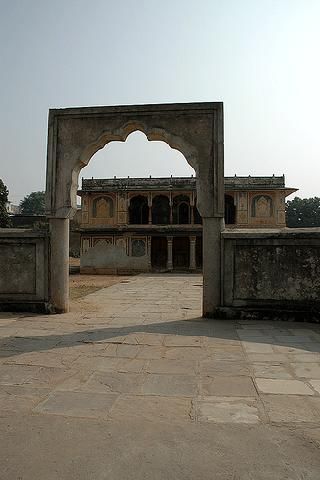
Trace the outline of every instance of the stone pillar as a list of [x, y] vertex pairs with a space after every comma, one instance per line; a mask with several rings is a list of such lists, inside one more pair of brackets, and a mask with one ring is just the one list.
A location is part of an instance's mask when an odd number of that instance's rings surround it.
[[189, 269], [192, 270], [196, 270], [196, 238], [195, 236], [191, 236], [189, 237], [190, 249], [190, 260]]
[[152, 194], [148, 196], [148, 224], [151, 225], [152, 223]]
[[190, 206], [191, 220], [190, 222], [193, 226], [194, 222], [194, 206]]
[[68, 312], [69, 308], [69, 219], [61, 218], [49, 218], [50, 232], [51, 251], [50, 260], [50, 300], [55, 312], [60, 313]]
[[173, 269], [173, 261], [172, 250], [173, 238], [172, 236], [168, 236], [167, 239], [167, 270], [172, 271]]
[[152, 270], [151, 255], [152, 242], [151, 238], [153, 237], [149, 236], [147, 238], [147, 244], [148, 260], [148, 270], [150, 271]]
[[224, 227], [224, 222], [223, 218], [215, 217], [204, 217], [203, 220], [203, 277], [204, 281], [203, 288], [203, 316], [212, 317], [217, 307], [221, 305], [221, 232]]
[[195, 205], [194, 193], [192, 192], [189, 198], [190, 198], [189, 207], [189, 211], [190, 215], [189, 216], [190, 224], [194, 225], [194, 203]]

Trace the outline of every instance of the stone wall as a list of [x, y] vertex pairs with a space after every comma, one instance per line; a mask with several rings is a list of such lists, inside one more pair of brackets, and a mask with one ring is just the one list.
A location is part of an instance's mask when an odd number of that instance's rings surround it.
[[80, 264], [80, 273], [85, 274], [130, 274], [146, 272], [149, 270], [149, 256], [146, 254], [139, 256], [128, 256], [123, 246], [117, 245], [113, 245], [104, 241], [100, 241], [81, 255]]
[[239, 316], [239, 309], [242, 316], [246, 316], [245, 312], [260, 311], [266, 316], [269, 310], [272, 316], [285, 314], [291, 317], [304, 316], [308, 318], [319, 319], [320, 307], [320, 229], [286, 229], [277, 230], [264, 230], [254, 231], [236, 230], [230, 231], [226, 230], [222, 233], [223, 247], [222, 262], [223, 292], [222, 305], [226, 314]]
[[49, 311], [48, 261], [49, 245], [48, 234], [44, 232], [19, 229], [0, 229], [0, 310], [15, 311]]

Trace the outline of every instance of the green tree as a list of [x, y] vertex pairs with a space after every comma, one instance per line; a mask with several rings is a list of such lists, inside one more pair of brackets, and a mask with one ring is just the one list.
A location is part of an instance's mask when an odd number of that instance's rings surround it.
[[45, 211], [45, 192], [43, 191], [36, 191], [38, 192], [33, 192], [26, 196], [24, 198], [20, 203], [21, 212], [22, 214], [31, 215], [44, 215]]
[[11, 225], [9, 214], [7, 210], [8, 194], [9, 192], [6, 186], [0, 178], [0, 227], [3, 228], [10, 227]]
[[318, 197], [308, 198], [302, 199], [296, 196], [292, 201], [288, 201], [286, 205], [286, 219], [288, 227], [320, 227], [320, 198]]

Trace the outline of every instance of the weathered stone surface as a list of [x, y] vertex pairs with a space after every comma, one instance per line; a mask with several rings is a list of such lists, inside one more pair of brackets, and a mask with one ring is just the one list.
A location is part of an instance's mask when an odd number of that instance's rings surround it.
[[298, 423], [302, 422], [317, 423], [319, 414], [313, 406], [311, 402], [312, 398], [306, 398], [305, 396], [291, 395], [289, 400], [286, 395], [262, 395], [261, 399], [265, 407], [268, 417], [271, 422], [290, 423]]
[[81, 264], [80, 266], [82, 274], [93, 274], [97, 273], [102, 274], [117, 274], [123, 271], [128, 272], [146, 272], [149, 270], [148, 263], [148, 256], [146, 255], [136, 257], [127, 255], [123, 248], [116, 245], [110, 245], [105, 242], [100, 242], [81, 255]]
[[202, 377], [201, 379], [200, 394], [205, 396], [236, 397], [253, 397], [257, 394], [253, 384], [252, 379], [247, 377], [241, 376], [237, 377], [223, 376], [218, 376], [216, 377]]
[[[275, 353], [275, 347], [283, 347], [279, 338], [300, 331], [297, 323], [264, 321], [262, 330], [274, 338], [269, 353], [246, 353], [236, 329], [253, 330], [252, 343], [256, 346], [257, 321], [207, 321], [200, 318], [201, 290], [192, 286], [199, 281], [199, 276], [141, 276], [133, 277], [120, 290], [118, 285], [102, 290], [73, 304], [74, 312], [58, 316], [8, 316], [5, 337], [25, 336], [25, 342], [19, 339], [19, 350], [7, 350], [0, 364], [0, 478], [4, 480], [21, 478], [25, 480], [60, 479], [87, 480], [88, 476], [113, 480], [142, 478], [183, 480], [192, 478], [228, 480], [232, 478], [262, 480], [266, 479], [318, 480], [320, 467], [319, 450], [320, 438], [319, 434], [320, 400], [318, 379], [303, 377], [298, 380], [291, 365], [315, 368], [319, 358], [315, 345], [302, 344], [300, 353]], [[196, 327], [201, 333], [200, 347], [183, 346], [169, 347], [162, 344], [165, 336], [187, 337], [196, 336]], [[277, 382], [278, 394], [266, 393], [252, 388], [252, 383], [262, 381]], [[122, 312], [121, 295], [136, 307], [136, 324], [131, 324], [130, 307]], [[149, 294], [152, 301], [159, 296], [157, 319], [143, 309], [150, 306]], [[105, 324], [101, 323], [105, 307], [113, 312], [113, 320], [120, 319], [122, 323], [110, 325], [107, 314]], [[285, 371], [290, 372], [294, 379], [260, 378], [259, 374], [282, 375]], [[320, 331], [320, 325], [305, 323], [304, 327], [311, 331], [314, 339]], [[165, 312], [169, 300], [175, 302], [178, 308], [172, 313]], [[193, 308], [183, 311], [182, 307], [192, 297]], [[291, 394], [293, 381], [294, 391], [303, 384], [303, 393]], [[209, 395], [201, 396], [200, 387], [202, 382]], [[167, 358], [166, 354], [177, 356], [178, 351], [181, 359]], [[161, 304], [161, 298], [165, 298], [165, 310]], [[23, 344], [30, 349], [24, 354]], [[33, 334], [28, 337], [28, 327]], [[198, 358], [191, 358], [196, 351]]]
[[27, 311], [47, 311], [48, 293], [48, 250], [49, 246], [48, 241], [47, 234], [43, 232], [33, 232], [32, 230], [16, 229], [0, 229], [0, 310]]
[[164, 345], [170, 347], [182, 346], [189, 347], [189, 346], [194, 347], [201, 346], [201, 337], [197, 336], [190, 336], [168, 335], [170, 336], [165, 336], [164, 341]]
[[133, 373], [111, 372], [95, 372], [89, 377], [88, 381], [79, 387], [83, 390], [95, 392], [108, 393], [116, 393], [137, 394], [141, 394], [142, 389], [142, 385], [144, 382], [144, 376], [140, 374]]
[[203, 422], [226, 423], [234, 423], [255, 424], [260, 422], [259, 413], [254, 400], [250, 399], [236, 398], [238, 397], [229, 398], [216, 396], [212, 397], [204, 397], [196, 401], [196, 414], [198, 421]]
[[320, 379], [320, 361], [319, 359], [319, 363], [310, 363], [312, 362], [304, 363], [297, 363], [299, 364], [292, 363], [291, 366], [293, 368], [294, 372], [297, 377], [305, 378]]
[[[302, 301], [313, 300], [317, 300], [320, 292], [320, 284], [318, 274], [315, 272], [320, 271], [320, 257], [319, 246], [308, 246], [296, 244], [297, 245], [272, 245], [265, 241], [265, 245], [240, 245], [236, 247], [235, 262], [235, 290], [234, 294], [236, 299], [254, 299], [263, 300], [267, 299], [280, 300], [298, 300]], [[250, 264], [250, 270], [246, 267]]]
[[135, 396], [123, 395], [117, 399], [112, 409], [111, 416], [112, 419], [121, 419], [125, 417], [129, 418], [135, 418], [139, 420], [148, 421], [155, 423], [159, 422], [174, 423], [181, 423], [193, 421], [192, 412], [191, 399], [160, 396]]
[[54, 368], [34, 366], [24, 365], [0, 365], [0, 385], [31, 385], [35, 387], [52, 386], [64, 380], [68, 377], [72, 375], [72, 371], [67, 369]]
[[156, 359], [160, 359], [164, 357], [166, 351], [164, 347], [160, 346], [154, 346], [144, 345], [139, 351], [137, 355], [137, 358], [144, 359], [150, 359], [148, 360]]
[[271, 363], [265, 362], [267, 363], [253, 363], [253, 372], [256, 377], [266, 378], [283, 379], [290, 379], [294, 377], [289, 371], [288, 367], [281, 365], [275, 365]]
[[304, 382], [297, 380], [268, 379], [262, 378], [256, 378], [256, 383], [259, 390], [264, 393], [278, 394], [291, 395], [313, 395], [313, 391]]
[[149, 373], [175, 374], [186, 374], [188, 375], [193, 374], [197, 374], [198, 366], [196, 361], [188, 360], [173, 360], [161, 359], [157, 360], [153, 359], [155, 360], [151, 360], [146, 368], [146, 372]]
[[209, 359], [200, 361], [200, 367], [199, 365], [200, 374], [204, 376], [209, 376], [213, 377], [222, 375], [223, 376], [249, 376], [250, 372], [248, 367], [246, 363], [242, 362], [231, 361], [221, 360], [214, 358]]
[[273, 349], [271, 344], [265, 343], [257, 343], [253, 341], [247, 342], [242, 341], [242, 344], [244, 348], [247, 353], [273, 353]]
[[108, 394], [108, 395], [96, 393], [74, 392], [61, 391], [52, 393], [47, 400], [38, 405], [33, 411], [37, 413], [59, 415], [75, 417], [96, 418], [106, 418], [107, 414], [117, 397], [117, 395]]
[[192, 375], [176, 375], [178, 374], [165, 375], [149, 374], [146, 378], [144, 383], [142, 387], [142, 393], [145, 395], [158, 395], [167, 396], [188, 397], [192, 397], [197, 395], [198, 389], [198, 383], [196, 378]]
[[34, 407], [50, 393], [50, 388], [36, 388], [32, 386], [23, 384], [18, 386], [16, 385], [12, 386], [12, 385], [1, 386], [0, 391], [0, 409], [2, 413], [6, 412], [10, 412], [14, 414], [20, 413], [31, 412], [32, 408]]
[[[225, 231], [222, 235], [224, 243], [224, 306], [231, 308], [225, 310], [225, 314], [235, 318], [235, 314], [253, 315], [257, 318], [283, 316], [287, 318], [308, 319], [315, 321], [319, 315], [320, 307], [319, 301], [320, 295], [320, 229], [280, 229], [271, 231], [255, 230], [248, 231], [239, 230]], [[299, 342], [298, 338], [292, 340]], [[285, 344], [289, 339], [284, 339]]]

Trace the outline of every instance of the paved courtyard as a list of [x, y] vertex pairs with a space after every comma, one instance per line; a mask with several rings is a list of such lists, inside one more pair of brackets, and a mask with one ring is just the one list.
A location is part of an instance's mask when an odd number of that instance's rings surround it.
[[143, 275], [130, 278], [74, 301], [69, 314], [50, 316], [1, 313], [0, 321], [0, 480], [96, 480], [157, 479], [280, 480], [320, 480], [320, 325], [284, 322], [203, 320], [200, 316], [202, 281], [201, 275]]

